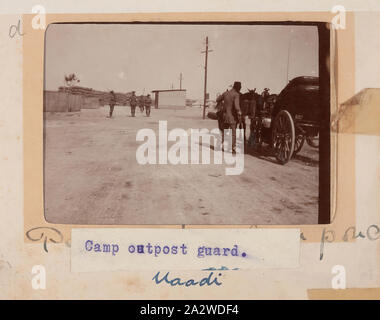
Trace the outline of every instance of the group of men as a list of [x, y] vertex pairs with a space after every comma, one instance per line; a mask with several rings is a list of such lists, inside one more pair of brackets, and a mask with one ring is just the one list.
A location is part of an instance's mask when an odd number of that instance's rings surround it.
[[[133, 91], [130, 98], [131, 116], [135, 118], [137, 104], [139, 106], [141, 113], [143, 113], [145, 108], [147, 118], [148, 117], [150, 117], [151, 108], [152, 100], [149, 93], [147, 96], [143, 96], [143, 95], [139, 97], [136, 96], [135, 91]], [[109, 114], [109, 118], [112, 118], [113, 113], [115, 105], [116, 105], [116, 96], [114, 92], [115, 91], [110, 91], [110, 100], [109, 104], [110, 108]]]

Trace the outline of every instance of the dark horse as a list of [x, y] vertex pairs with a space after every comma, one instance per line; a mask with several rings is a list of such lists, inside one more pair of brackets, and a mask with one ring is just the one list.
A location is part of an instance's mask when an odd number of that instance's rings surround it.
[[252, 119], [254, 119], [257, 111], [262, 109], [264, 105], [264, 99], [261, 94], [256, 93], [256, 88], [252, 90], [247, 89], [249, 91], [240, 95], [240, 107], [242, 114], [239, 125], [239, 129], [243, 129], [244, 131], [244, 138], [246, 141], [246, 120], [247, 116], [250, 120], [252, 125]]
[[277, 96], [276, 94], [269, 94], [265, 95], [256, 93], [256, 88], [252, 90], [247, 89], [249, 91], [240, 95], [240, 105], [242, 116], [239, 124], [239, 128], [244, 130], [244, 137], [246, 140], [246, 117], [250, 118], [250, 129], [252, 133], [254, 122], [255, 116], [259, 116], [265, 114], [270, 117], [276, 100]]

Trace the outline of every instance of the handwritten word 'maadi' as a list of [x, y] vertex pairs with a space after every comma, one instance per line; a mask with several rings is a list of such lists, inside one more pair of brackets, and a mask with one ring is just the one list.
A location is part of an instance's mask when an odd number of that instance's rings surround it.
[[[160, 284], [162, 282], [166, 283], [172, 286], [185, 286], [187, 287], [199, 285], [199, 286], [203, 286], [205, 285], [210, 286], [214, 284], [218, 286], [222, 285], [222, 283], [218, 281], [217, 275], [212, 279], [214, 273], [212, 272], [206, 277], [202, 278], [201, 280], [197, 281], [194, 279], [182, 280], [182, 279], [178, 277], [171, 280], [169, 278], [169, 273], [171, 272], [168, 272], [160, 279], [159, 280], [160, 272], [157, 272], [155, 276], [151, 279], [154, 280], [156, 284]], [[219, 273], [218, 275], [219, 277], [223, 274]]]

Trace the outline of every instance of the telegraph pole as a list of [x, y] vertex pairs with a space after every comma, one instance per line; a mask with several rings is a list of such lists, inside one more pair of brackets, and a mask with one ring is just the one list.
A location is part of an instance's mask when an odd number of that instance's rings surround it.
[[[286, 86], [289, 82], [289, 69], [290, 59], [291, 47], [293, 38], [292, 35], [289, 41], [288, 48], [287, 66], [287, 75]], [[292, 30], [291, 32], [293, 32]]]
[[179, 77], [180, 83], [180, 90], [182, 90], [182, 79], [183, 81], [182, 73], [180, 73], [180, 79]]
[[289, 82], [289, 65], [290, 55], [290, 51], [291, 41], [289, 41], [288, 49], [287, 64], [287, 71], [286, 86]]
[[209, 50], [208, 45], [208, 35], [206, 38], [206, 50], [201, 52], [204, 53], [205, 53], [205, 72], [204, 89], [204, 102], [203, 115], [203, 119], [205, 119], [206, 104], [207, 92], [207, 69], [208, 57], [208, 53], [213, 51], [214, 50]]

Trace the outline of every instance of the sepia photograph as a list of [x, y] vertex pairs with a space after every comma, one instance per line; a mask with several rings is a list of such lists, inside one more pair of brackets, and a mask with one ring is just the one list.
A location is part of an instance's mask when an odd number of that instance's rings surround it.
[[[318, 23], [273, 23], [52, 23], [45, 30], [44, 83], [44, 209], [46, 222], [59, 224], [114, 225], [297, 225], [322, 223], [320, 206], [329, 207], [322, 193], [330, 194], [329, 188], [321, 188], [321, 181], [329, 181], [329, 154], [320, 151], [329, 149], [329, 124], [325, 117], [329, 114], [330, 84], [320, 81], [325, 62], [321, 60], [321, 51], [325, 57], [329, 55], [329, 48], [322, 47]], [[325, 210], [324, 214], [329, 217], [330, 212]]]

